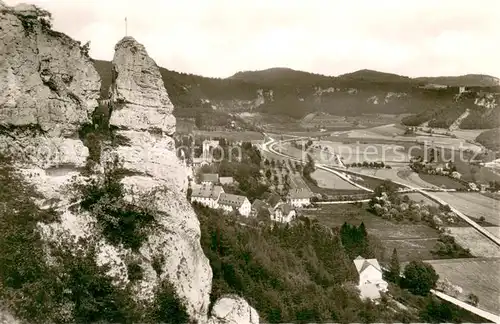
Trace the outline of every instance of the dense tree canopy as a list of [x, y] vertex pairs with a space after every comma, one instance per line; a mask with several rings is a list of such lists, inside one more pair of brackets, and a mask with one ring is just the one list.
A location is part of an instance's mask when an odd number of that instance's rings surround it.
[[420, 261], [412, 261], [404, 268], [404, 273], [403, 286], [413, 293], [418, 295], [422, 295], [424, 296], [428, 294], [430, 290], [434, 288], [439, 278], [439, 276], [431, 265], [427, 263]]

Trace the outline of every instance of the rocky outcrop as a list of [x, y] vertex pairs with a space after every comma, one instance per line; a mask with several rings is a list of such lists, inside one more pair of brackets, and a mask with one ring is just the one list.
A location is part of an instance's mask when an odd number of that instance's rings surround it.
[[[162, 215], [147, 241], [140, 250], [146, 277], [137, 285], [138, 298], [147, 300], [153, 297], [155, 288], [163, 279], [172, 282], [179, 296], [184, 299], [190, 315], [200, 322], [207, 322], [212, 273], [208, 260], [203, 253], [200, 243], [200, 229], [198, 220], [192, 208], [185, 198], [188, 176], [188, 169], [181, 164], [176, 155], [174, 139], [170, 135], [175, 129], [175, 119], [172, 115], [173, 106], [163, 85], [158, 68], [143, 46], [130, 37], [126, 37], [116, 44], [113, 65], [114, 76], [110, 91], [112, 106], [110, 125], [118, 128], [117, 134], [126, 139], [127, 144], [116, 147], [108, 147], [103, 153], [103, 160], [108, 160], [117, 156], [123, 163], [123, 167], [137, 175], [125, 177], [122, 182], [130, 192], [129, 200], [140, 199], [136, 194], [146, 194], [153, 199], [158, 210]], [[161, 257], [165, 260], [158, 278], [151, 265], [155, 257]], [[244, 300], [238, 299], [236, 305], [241, 308], [248, 305]], [[237, 313], [237, 319], [237, 323], [244, 314]]]
[[166, 91], [157, 65], [148, 55], [143, 45], [138, 43], [132, 37], [124, 37], [115, 47], [115, 55], [113, 61], [113, 81], [110, 91], [111, 99], [114, 104], [114, 110], [109, 123], [123, 129], [147, 130], [158, 129], [167, 134], [173, 134], [175, 130], [175, 118], [172, 113], [173, 106]]
[[210, 323], [231, 324], [255, 324], [259, 323], [259, 316], [255, 310], [242, 298], [234, 295], [228, 295], [220, 298], [214, 305], [211, 312], [211, 316]]
[[[100, 80], [89, 58], [79, 44], [65, 35], [52, 31], [48, 24], [49, 14], [35, 6], [21, 5], [12, 8], [0, 3], [0, 132], [0, 153], [12, 156], [17, 169], [43, 196], [36, 202], [43, 208], [51, 206], [60, 212], [60, 222], [38, 225], [43, 239], [61, 244], [71, 240], [81, 239], [97, 248], [97, 264], [110, 266], [108, 273], [117, 285], [129, 285], [126, 260], [140, 260], [144, 278], [133, 283], [132, 290], [136, 299], [147, 302], [154, 297], [155, 289], [163, 279], [170, 281], [185, 304], [192, 319], [200, 323], [257, 323], [258, 315], [242, 298], [234, 297], [218, 300], [214, 318], [208, 316], [212, 271], [200, 245], [200, 226], [194, 211], [185, 198], [188, 171], [177, 159], [174, 141], [175, 119], [172, 114], [173, 107], [163, 84], [157, 67], [144, 48], [132, 38], [126, 37], [117, 44], [113, 67], [113, 82], [110, 93], [111, 116], [109, 121], [123, 141], [119, 144], [103, 143], [102, 163], [117, 156], [131, 175], [122, 180], [127, 192], [125, 199], [133, 203], [153, 203], [158, 212], [155, 226], [137, 252], [107, 242], [100, 233], [94, 216], [72, 207], [79, 202], [70, 202], [67, 185], [85, 178], [80, 169], [85, 166], [89, 152], [77, 135], [83, 125], [90, 122], [91, 115], [96, 108], [100, 85]], [[160, 271], [151, 265], [158, 256], [163, 260]], [[228, 305], [234, 305], [233, 310], [223, 314]], [[102, 168], [96, 167], [95, 172], [102, 172]]]
[[[63, 183], [77, 173], [77, 169], [84, 166], [88, 155], [88, 150], [78, 138], [77, 133], [81, 126], [90, 121], [90, 115], [97, 106], [100, 84], [100, 79], [90, 59], [81, 52], [80, 44], [63, 34], [51, 30], [49, 24], [50, 14], [36, 6], [23, 4], [10, 8], [0, 3], [0, 153], [13, 157], [16, 165], [26, 176], [48, 199], [61, 197], [60, 190]], [[54, 169], [59, 169], [57, 176], [53, 176]]]
[[255, 98], [251, 100], [234, 99], [226, 100], [214, 100], [202, 99], [203, 103], [206, 103], [211, 105], [213, 109], [234, 113], [235, 112], [247, 112], [256, 110], [259, 107], [267, 103], [270, 103], [274, 101], [274, 94], [273, 90], [265, 89], [257, 89]]
[[17, 126], [33, 124], [37, 125], [50, 136], [74, 135], [82, 123], [90, 122], [89, 117], [97, 105], [100, 85], [100, 78], [90, 59], [83, 54], [79, 43], [64, 35], [50, 30], [48, 13], [32, 5], [21, 4], [13, 8], [5, 7], [0, 11], [0, 92], [0, 125], [13, 125]]

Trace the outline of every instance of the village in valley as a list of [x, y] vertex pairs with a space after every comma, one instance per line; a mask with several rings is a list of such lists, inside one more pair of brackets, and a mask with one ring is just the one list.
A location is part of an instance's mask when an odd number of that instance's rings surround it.
[[[212, 209], [219, 209], [225, 212], [232, 213], [246, 217], [256, 217], [264, 215], [268, 215], [270, 220], [282, 223], [288, 223], [295, 219], [296, 215], [296, 209], [300, 208], [309, 207], [314, 194], [307, 188], [290, 188], [290, 184], [286, 182], [287, 190], [284, 189], [285, 185], [275, 185], [278, 181], [271, 181], [270, 176], [263, 180], [261, 186], [271, 186], [276, 189], [274, 193], [266, 192], [257, 197], [250, 197], [244, 194], [235, 194], [235, 188], [238, 188], [238, 183], [233, 176], [222, 176], [217, 173], [205, 173], [204, 170], [209, 169], [213, 159], [213, 150], [224, 149], [219, 141], [211, 140], [204, 140], [202, 143], [202, 156], [193, 158], [191, 163], [193, 175], [189, 182], [190, 200], [193, 203], [198, 203]], [[251, 149], [257, 152], [252, 143], [234, 143], [239, 149], [245, 145], [247, 148], [250, 144]], [[271, 173], [270, 168], [259, 169], [259, 177], [266, 172]], [[270, 167], [271, 163], [266, 158], [262, 164], [263, 166], [267, 165]], [[237, 164], [242, 163], [237, 160]], [[273, 159], [272, 164], [276, 163]], [[258, 157], [260, 153], [256, 153]], [[261, 160], [260, 156], [257, 160]], [[283, 167], [279, 168], [283, 171]]]
[[[224, 137], [210, 136], [210, 131], [203, 133], [197, 144], [190, 133], [187, 141], [179, 137], [176, 142], [193, 145], [194, 149], [184, 147], [177, 153], [190, 171], [188, 199], [194, 206], [201, 206], [234, 218], [242, 226], [257, 228], [269, 225], [289, 228], [307, 222], [344, 229], [361, 224], [365, 237], [379, 246], [367, 258], [353, 255], [352, 260], [359, 277], [357, 287], [360, 298], [379, 303], [390, 295], [397, 308], [409, 309], [390, 292], [406, 267], [422, 260], [438, 274], [439, 279], [430, 289], [436, 296], [488, 319], [495, 318], [499, 312], [495, 298], [500, 298], [500, 287], [493, 285], [495, 299], [487, 296], [492, 292], [465, 276], [472, 271], [481, 271], [478, 262], [495, 267], [500, 256], [500, 221], [495, 201], [499, 195], [500, 177], [479, 161], [487, 152], [471, 140], [465, 147], [459, 147], [461, 132], [445, 130], [389, 124], [346, 131], [326, 131], [324, 124], [315, 133], [307, 132], [280, 133], [264, 132], [261, 138], [255, 139], [255, 133], [235, 128], [232, 121]], [[377, 147], [375, 155], [365, 160], [359, 152], [352, 154], [354, 148], [371, 146]], [[469, 162], [460, 161], [449, 154], [453, 152], [468, 155]], [[416, 141], [418, 149], [409, 149]], [[245, 141], [245, 134], [251, 134]]]
[[[500, 79], [486, 73], [496, 73], [498, 44], [493, 41], [498, 23], [493, 4], [453, 3], [453, 16], [448, 4], [411, 2], [389, 7], [370, 1], [352, 6], [347, 2], [298, 3], [207, 2], [207, 6], [164, 5], [164, 1], [130, 2], [113, 9], [99, 1], [35, 1], [43, 7], [14, 0], [0, 0], [0, 323], [170, 323], [181, 324], [338, 323], [500, 323]], [[397, 74], [364, 68], [397, 69]], [[124, 33], [115, 25], [123, 14]], [[455, 24], [464, 17], [470, 24]]]

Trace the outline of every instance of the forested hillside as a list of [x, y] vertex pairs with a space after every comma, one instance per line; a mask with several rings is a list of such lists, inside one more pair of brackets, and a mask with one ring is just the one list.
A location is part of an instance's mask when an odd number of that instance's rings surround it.
[[[298, 120], [310, 113], [318, 111], [341, 116], [357, 116], [363, 114], [399, 114], [408, 113], [413, 114], [402, 121], [407, 125], [416, 126], [428, 121], [432, 127], [447, 127], [467, 109], [471, 110], [470, 116], [463, 121], [463, 128], [491, 128], [499, 125], [498, 118], [490, 118], [499, 115], [498, 108], [488, 110], [476, 104], [474, 95], [480, 91], [492, 92], [500, 91], [500, 87], [493, 87], [491, 82], [482, 82], [490, 87], [474, 87], [469, 97], [457, 99], [458, 89], [457, 82], [452, 82], [447, 79], [451, 86], [443, 89], [424, 89], [427, 78], [413, 79], [400, 75], [369, 70], [362, 70], [334, 77], [283, 68], [275, 68], [259, 71], [239, 72], [226, 79], [204, 77], [160, 68], [163, 81], [175, 108], [174, 114], [178, 117], [206, 118], [217, 110], [223, 123], [227, 121], [227, 114], [252, 111], [281, 116], [291, 117]], [[95, 65], [102, 79], [101, 96], [106, 99], [111, 79], [111, 62], [95, 60]], [[460, 82], [469, 82], [476, 86], [478, 77], [470, 77], [459, 77]]]
[[236, 216], [219, 214], [216, 210], [195, 206], [200, 222], [201, 230], [201, 244], [213, 270], [212, 294], [210, 299], [214, 300], [227, 293], [234, 293], [242, 296], [258, 311], [263, 323], [298, 323], [325, 322], [356, 323], [391, 322], [483, 322], [480, 318], [432, 296], [417, 296], [396, 286], [390, 289], [395, 298], [409, 306], [407, 310], [402, 310], [385, 296], [379, 305], [372, 302], [360, 300], [355, 287], [358, 276], [352, 260], [359, 255], [366, 257], [373, 257], [380, 252], [376, 240], [368, 235], [363, 223], [357, 226], [345, 224], [339, 228], [328, 228], [306, 218], [299, 220], [296, 224], [283, 226], [254, 222], [243, 226]]

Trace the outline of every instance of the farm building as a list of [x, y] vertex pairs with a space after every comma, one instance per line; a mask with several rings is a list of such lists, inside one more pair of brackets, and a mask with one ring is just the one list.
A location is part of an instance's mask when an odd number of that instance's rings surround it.
[[298, 208], [310, 205], [311, 203], [310, 199], [313, 195], [313, 193], [308, 189], [301, 188], [299, 189], [291, 189], [287, 197], [287, 202], [288, 202], [294, 207]]
[[224, 191], [222, 187], [220, 186], [202, 185], [204, 186], [194, 189], [191, 195], [191, 202], [197, 202], [206, 206], [210, 208], [214, 208], [214, 209], [218, 208], [218, 200], [220, 196]]
[[246, 217], [250, 216], [251, 209], [251, 205], [248, 199], [244, 196], [222, 193], [219, 198], [218, 204], [220, 208], [227, 212], [238, 211], [241, 215]]
[[217, 174], [202, 174], [201, 177], [201, 184], [204, 185], [213, 185], [219, 183], [219, 175]]
[[354, 260], [354, 263], [359, 275], [359, 280], [358, 287], [360, 291], [361, 298], [366, 298], [374, 300], [380, 298], [380, 292], [387, 292], [388, 283], [383, 279], [382, 274], [382, 269], [380, 265], [376, 259], [365, 259], [359, 256]]

